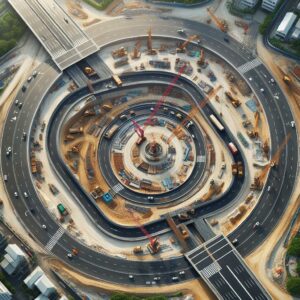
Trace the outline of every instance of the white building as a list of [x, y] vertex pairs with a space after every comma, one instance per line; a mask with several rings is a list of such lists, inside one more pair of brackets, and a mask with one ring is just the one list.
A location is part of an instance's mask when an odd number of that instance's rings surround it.
[[0, 300], [10, 300], [12, 299], [12, 295], [6, 287], [5, 287], [1, 281], [0, 282]]
[[288, 12], [283, 19], [277, 29], [276, 34], [278, 36], [285, 38], [291, 29], [297, 18], [297, 15], [291, 12]]
[[300, 38], [300, 19], [299, 19], [294, 28], [292, 35], [291, 34], [291, 39], [294, 39], [295, 40]]
[[274, 11], [275, 7], [276, 7], [280, 0], [263, 0], [262, 3], [261, 7], [266, 10], [268, 11], [272, 11], [270, 12]]
[[256, 3], [257, 5], [258, 0], [242, 0], [241, 3], [241, 5], [247, 6], [247, 7], [251, 8], [255, 7]]
[[24, 279], [24, 282], [28, 288], [32, 289], [35, 287], [42, 293], [34, 300], [47, 300], [49, 296], [50, 295], [56, 292], [55, 286], [52, 283], [45, 274], [42, 269], [38, 266]]
[[24, 279], [24, 282], [29, 289], [33, 289], [35, 283], [40, 277], [44, 275], [44, 273], [42, 269], [38, 266]]
[[56, 292], [56, 290], [53, 284], [52, 283], [44, 273], [35, 283], [35, 286], [40, 290], [41, 294], [47, 297], [52, 294]]
[[10, 275], [14, 273], [19, 266], [26, 261], [26, 256], [24, 252], [15, 244], [9, 244], [5, 249], [6, 255], [5, 253], [4, 258], [2, 261], [0, 265], [6, 273]]

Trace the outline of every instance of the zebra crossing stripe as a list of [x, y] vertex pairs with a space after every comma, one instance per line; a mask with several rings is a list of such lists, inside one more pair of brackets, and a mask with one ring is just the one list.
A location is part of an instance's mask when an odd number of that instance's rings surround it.
[[120, 183], [116, 184], [115, 187], [114, 185], [112, 189], [113, 189], [115, 193], [117, 193], [124, 189], [124, 186], [121, 184]]
[[196, 161], [198, 163], [202, 163], [200, 162], [204, 163], [206, 160], [206, 156], [204, 155], [198, 155]]
[[45, 248], [48, 252], [52, 252], [51, 251], [55, 245], [62, 236], [64, 234], [64, 230], [61, 226], [50, 239], [45, 247]]
[[244, 64], [238, 67], [237, 69], [239, 72], [244, 74], [245, 73], [252, 69], [253, 69], [261, 64], [262, 64], [262, 63], [259, 58], [257, 58]]
[[200, 271], [203, 276], [208, 279], [212, 276], [217, 273], [221, 270], [221, 268], [218, 262], [214, 261], [216, 262], [211, 263], [211, 264]]

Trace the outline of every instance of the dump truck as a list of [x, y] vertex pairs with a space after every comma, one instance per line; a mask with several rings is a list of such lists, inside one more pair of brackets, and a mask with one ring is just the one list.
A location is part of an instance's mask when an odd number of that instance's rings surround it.
[[61, 215], [63, 216], [67, 216], [68, 214], [68, 212], [62, 203], [61, 203], [57, 205], [58, 210]]
[[233, 163], [232, 166], [232, 175], [236, 176], [238, 172], [238, 168], [236, 163]]
[[189, 233], [186, 226], [184, 224], [180, 224], [178, 227], [178, 228], [180, 231], [184, 240], [188, 239], [189, 237]]
[[243, 170], [243, 165], [241, 161], [240, 160], [237, 164], [238, 173], [238, 177], [243, 177], [243, 173], [244, 175]]
[[69, 133], [72, 134], [83, 133], [83, 127], [78, 127], [74, 128], [69, 128]]

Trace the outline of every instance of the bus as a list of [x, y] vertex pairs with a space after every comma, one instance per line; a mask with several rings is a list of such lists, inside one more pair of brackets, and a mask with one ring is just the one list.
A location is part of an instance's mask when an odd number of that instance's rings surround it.
[[111, 139], [111, 138], [116, 132], [119, 128], [119, 125], [116, 124], [114, 125], [107, 131], [106, 130], [105, 137], [105, 138], [110, 139]]
[[234, 156], [235, 155], [238, 153], [238, 150], [235, 145], [231, 142], [228, 144], [228, 146]]
[[209, 117], [213, 124], [221, 131], [225, 130], [224, 129], [223, 125], [222, 125], [218, 119], [217, 119], [212, 113]]
[[122, 80], [120, 79], [118, 75], [112, 75], [112, 79], [118, 87], [122, 86]]

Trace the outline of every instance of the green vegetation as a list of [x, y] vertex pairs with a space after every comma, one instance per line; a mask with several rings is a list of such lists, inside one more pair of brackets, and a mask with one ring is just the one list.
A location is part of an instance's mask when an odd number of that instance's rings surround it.
[[237, 16], [242, 17], [247, 14], [254, 14], [257, 10], [261, 3], [261, 1], [258, 1], [257, 5], [255, 7], [251, 8], [246, 8], [242, 9], [237, 6], [235, 0], [232, 0], [227, 2], [227, 8], [231, 14]]
[[26, 28], [24, 24], [21, 20], [14, 12], [10, 11], [9, 11], [3, 15], [0, 19], [0, 56], [2, 56], [3, 55], [16, 46], [17, 42], [22, 36], [24, 33]]
[[15, 288], [13, 286], [8, 280], [2, 272], [0, 272], [0, 280], [13, 295], [15, 292]]
[[298, 237], [296, 236], [292, 241], [288, 248], [287, 254], [289, 255], [296, 256], [300, 256], [300, 237]]
[[260, 34], [265, 35], [266, 32], [277, 12], [281, 6], [283, 4], [284, 0], [281, 0], [276, 7], [274, 11], [266, 16], [263, 22], [263, 23], [260, 24], [259, 29]]
[[158, 0], [156, 1], [167, 2], [177, 3], [188, 4], [193, 4], [200, 3], [205, 1], [207, 0]]
[[163, 296], [158, 296], [140, 297], [132, 295], [128, 295], [121, 293], [116, 293], [109, 299], [112, 300], [167, 300], [167, 297]]
[[86, 3], [90, 5], [96, 9], [101, 10], [103, 10], [107, 8], [107, 6], [114, 0], [82, 0]]
[[291, 277], [289, 278], [288, 278], [286, 286], [289, 293], [294, 296], [300, 296], [300, 279], [299, 277], [295, 278]]
[[300, 40], [296, 40], [291, 42], [291, 47], [296, 53], [297, 54], [300, 56]]

